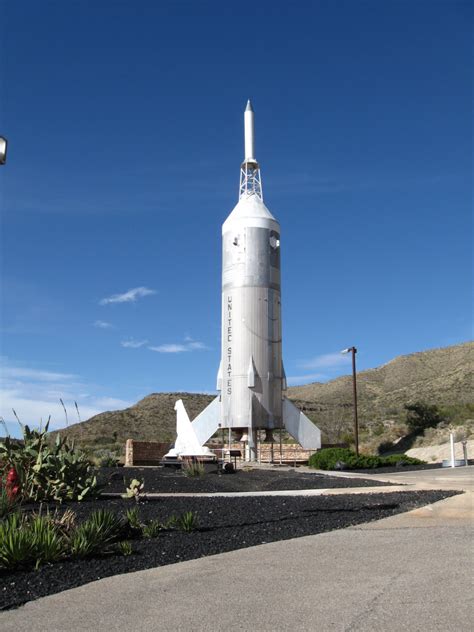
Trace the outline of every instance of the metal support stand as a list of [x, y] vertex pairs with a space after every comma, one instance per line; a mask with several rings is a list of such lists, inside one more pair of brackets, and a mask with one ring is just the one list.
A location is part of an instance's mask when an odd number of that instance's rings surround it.
[[280, 467], [282, 464], [282, 429], [280, 426], [279, 441], [279, 461]]
[[261, 177], [259, 166], [256, 160], [250, 160], [241, 164], [241, 172], [239, 194], [239, 199], [244, 196], [248, 196], [255, 195], [263, 201], [263, 195]]

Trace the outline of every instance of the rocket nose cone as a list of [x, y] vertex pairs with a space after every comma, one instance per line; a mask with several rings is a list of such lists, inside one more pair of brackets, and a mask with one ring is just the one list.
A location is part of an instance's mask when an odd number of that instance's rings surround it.
[[245, 111], [249, 111], [253, 112], [252, 104], [251, 103], [250, 99], [248, 99], [246, 109]]

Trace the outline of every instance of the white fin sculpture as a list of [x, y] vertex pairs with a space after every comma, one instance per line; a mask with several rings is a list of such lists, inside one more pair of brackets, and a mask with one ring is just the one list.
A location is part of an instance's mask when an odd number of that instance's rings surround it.
[[175, 409], [177, 414], [177, 437], [174, 447], [166, 454], [164, 458], [193, 457], [215, 457], [214, 453], [206, 447], [202, 446], [196, 435], [195, 431], [183, 404], [182, 400], [178, 400], [175, 405]]

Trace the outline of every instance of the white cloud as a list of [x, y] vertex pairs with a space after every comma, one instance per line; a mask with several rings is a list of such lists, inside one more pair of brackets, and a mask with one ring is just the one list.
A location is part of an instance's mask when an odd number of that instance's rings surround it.
[[298, 363], [298, 366], [305, 369], [334, 369], [340, 367], [345, 366], [350, 364], [350, 356], [339, 353], [331, 353], [317, 356], [309, 360]]
[[189, 350], [200, 350], [207, 349], [206, 345], [204, 343], [197, 341], [191, 341], [190, 343], [189, 341], [187, 347], [188, 345]]
[[287, 383], [292, 386], [305, 384], [317, 381], [326, 380], [327, 376], [321, 373], [312, 373], [314, 374], [309, 374], [297, 376], [291, 376], [287, 377]]
[[121, 341], [121, 346], [125, 348], [133, 348], [133, 349], [142, 347], [143, 346], [148, 343], [148, 340], [135, 340], [132, 338], [130, 339]]
[[145, 287], [136, 287], [138, 288], [133, 288], [124, 293], [120, 294], [116, 294], [105, 298], [98, 302], [102, 305], [117, 303], [136, 302], [138, 298], [141, 298], [150, 295], [156, 294], [156, 291]]
[[152, 346], [148, 347], [150, 350], [161, 353], [179, 353], [189, 351], [188, 347], [184, 345], [180, 344], [165, 344], [158, 346]]
[[150, 350], [161, 353], [178, 353], [189, 352], [197, 350], [203, 350], [208, 348], [205, 344], [199, 341], [194, 340], [187, 335], [185, 339], [185, 344], [179, 343], [164, 344], [157, 346], [152, 346], [148, 347]]
[[59, 373], [11, 366], [3, 366], [1, 372], [2, 379], [15, 378], [28, 378], [36, 381], [45, 382], [55, 382], [65, 380], [70, 380], [78, 376], [71, 374]]
[[75, 405], [77, 401], [82, 421], [107, 410], [124, 408], [130, 406], [131, 402], [107, 396], [99, 392], [99, 387], [89, 384], [85, 384], [76, 374], [53, 372], [16, 366], [10, 362], [4, 362], [0, 383], [0, 416], [4, 418], [10, 429], [18, 429], [12, 410], [14, 408], [22, 423], [32, 426], [38, 426], [42, 420], [44, 424], [51, 415], [50, 429], [54, 429], [64, 427], [66, 423], [64, 412], [59, 400], [63, 400], [67, 410], [69, 423], [76, 423], [78, 419]]
[[94, 327], [102, 329], [113, 329], [115, 328], [112, 324], [105, 321], [100, 320], [96, 320], [93, 324]]

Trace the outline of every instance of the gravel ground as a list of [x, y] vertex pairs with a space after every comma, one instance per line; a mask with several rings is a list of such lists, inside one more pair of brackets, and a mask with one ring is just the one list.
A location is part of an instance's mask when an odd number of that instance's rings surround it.
[[332, 488], [385, 486], [387, 483], [357, 478], [352, 479], [328, 476], [310, 472], [301, 472], [297, 470], [282, 471], [270, 469], [239, 469], [231, 474], [218, 474], [213, 465], [211, 470], [202, 477], [186, 477], [181, 470], [171, 467], [100, 468], [99, 479], [106, 484], [103, 492], [125, 492], [124, 477], [128, 483], [133, 478], [144, 480], [145, 484], [144, 491], [149, 493], [154, 492], [170, 493], [185, 492], [243, 492]]
[[[409, 491], [378, 494], [366, 494], [308, 497], [238, 497], [234, 498], [214, 497], [170, 497], [139, 502], [140, 519], [145, 522], [153, 518], [163, 521], [172, 516], [191, 510], [197, 513], [198, 529], [190, 533], [175, 531], [162, 532], [157, 538], [132, 541], [133, 554], [126, 557], [116, 554], [90, 559], [63, 562], [43, 567], [36, 571], [0, 572], [0, 609], [12, 608], [34, 599], [75, 587], [108, 576], [165, 565], [265, 543], [324, 532], [386, 517], [446, 498], [457, 493], [449, 491]], [[66, 503], [63, 508], [69, 507], [76, 511], [79, 522], [97, 508], [105, 508], [124, 514], [126, 509], [135, 506], [134, 502], [118, 498], [80, 503]]]

